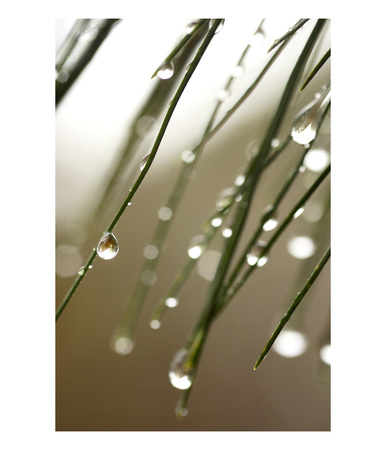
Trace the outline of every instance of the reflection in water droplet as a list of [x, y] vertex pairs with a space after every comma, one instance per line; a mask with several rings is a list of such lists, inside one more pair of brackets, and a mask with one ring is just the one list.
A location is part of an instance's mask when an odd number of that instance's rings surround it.
[[158, 71], [157, 74], [158, 77], [163, 80], [169, 79], [173, 76], [174, 72], [174, 65], [172, 61], [165, 61]]
[[173, 213], [171, 209], [167, 207], [161, 207], [158, 212], [158, 216], [160, 220], [166, 221], [170, 220], [172, 217]]
[[132, 352], [134, 345], [133, 341], [130, 338], [122, 336], [121, 337], [115, 338], [111, 341], [111, 347], [113, 351], [117, 353], [122, 355], [126, 355]]
[[89, 269], [93, 269], [91, 268], [94, 266], [90, 265], [88, 267]]
[[237, 191], [233, 188], [228, 188], [219, 192], [219, 193], [216, 200], [216, 206], [217, 210], [221, 211], [228, 208], [232, 203], [234, 200], [234, 196], [236, 192]]
[[168, 375], [171, 383], [175, 388], [183, 390], [187, 389], [191, 386], [192, 382], [192, 369], [188, 367], [186, 363], [187, 351], [186, 349], [182, 349], [177, 352], [172, 361], [170, 366]]
[[277, 353], [284, 357], [290, 358], [299, 356], [305, 352], [307, 348], [308, 344], [307, 340], [304, 334], [298, 331], [290, 330], [283, 330], [279, 335], [274, 343], [272, 347]]
[[320, 358], [325, 364], [330, 365], [331, 365], [331, 348], [330, 344], [327, 344], [321, 347], [319, 352]]
[[272, 205], [268, 205], [263, 212], [263, 215], [262, 220], [264, 221], [263, 228], [264, 231], [268, 231], [272, 230], [277, 227], [278, 222], [275, 207]]
[[141, 162], [140, 163], [140, 171], [143, 171], [150, 156], [150, 153], [148, 154], [142, 158]]
[[314, 241], [310, 237], [306, 236], [298, 236], [294, 237], [287, 242], [287, 249], [290, 255], [298, 259], [306, 259], [310, 257], [315, 253], [316, 247]]
[[97, 253], [100, 258], [107, 260], [114, 258], [118, 254], [119, 248], [118, 242], [116, 238], [113, 233], [109, 232], [108, 233], [104, 233], [98, 244], [97, 249]]
[[150, 327], [153, 329], [159, 329], [161, 325], [161, 322], [158, 320], [155, 319], [150, 322]]
[[268, 259], [269, 258], [265, 255], [266, 256], [261, 256], [267, 245], [264, 241], [259, 240], [251, 249], [246, 258], [248, 264], [251, 266], [258, 265], [256, 266], [261, 267], [267, 263]]
[[264, 223], [263, 228], [264, 231], [270, 231], [276, 228], [278, 221], [275, 217], [271, 217]]
[[170, 297], [165, 300], [165, 305], [170, 308], [174, 308], [174, 307], [178, 306], [178, 299], [173, 297]]
[[295, 119], [291, 134], [294, 141], [303, 145], [308, 144], [315, 139], [317, 129], [328, 105], [329, 105], [331, 92], [329, 87], [318, 100], [316, 99], [302, 110]]
[[191, 241], [187, 251], [190, 258], [193, 259], [198, 259], [204, 251], [205, 249], [205, 237], [201, 235], [197, 236], [195, 236]]
[[178, 417], [185, 417], [187, 416], [189, 412], [187, 408], [185, 408], [181, 407], [180, 403], [178, 403], [175, 409], [175, 413], [177, 416]]
[[311, 149], [306, 155], [304, 159], [304, 163], [305, 167], [311, 171], [316, 172], [322, 172], [328, 165], [330, 161], [330, 157], [328, 152], [323, 149]]
[[153, 245], [147, 245], [144, 249], [144, 257], [149, 260], [153, 260], [157, 258], [159, 253], [159, 251], [157, 247]]
[[191, 163], [195, 160], [196, 154], [194, 153], [190, 150], [186, 149], [181, 154], [181, 158], [186, 164], [190, 164]]
[[237, 175], [234, 181], [235, 186], [242, 186], [245, 181], [246, 177], [244, 173], [241, 173]]

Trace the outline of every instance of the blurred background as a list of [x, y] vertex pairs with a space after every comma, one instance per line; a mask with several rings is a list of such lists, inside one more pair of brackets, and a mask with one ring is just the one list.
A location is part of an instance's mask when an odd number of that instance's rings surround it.
[[[188, 406], [189, 414], [181, 420], [176, 420], [174, 410], [181, 393], [170, 384], [167, 373], [172, 356], [184, 345], [200, 314], [213, 269], [213, 262], [221, 248], [221, 238], [216, 239], [180, 293], [178, 307], [166, 312], [159, 330], [150, 329], [149, 322], [152, 312], [187, 259], [187, 249], [191, 237], [201, 233], [202, 225], [214, 209], [218, 192], [233, 185], [235, 178], [245, 166], [249, 152], [258, 139], [263, 137], [296, 60], [315, 23], [312, 19], [297, 34], [250, 97], [206, 146], [172, 223], [166, 246], [158, 265], [156, 282], [151, 286], [135, 332], [135, 348], [128, 356], [112, 352], [110, 340], [141, 271], [145, 246], [149, 244], [158, 220], [158, 212], [169, 196], [181, 165], [181, 153], [193, 147], [201, 136], [218, 97], [246, 45], [251, 42], [250, 51], [229, 95], [223, 101], [220, 118], [250, 85], [267, 62], [267, 50], [273, 42], [297, 22], [297, 18], [264, 20], [262, 39], [251, 39], [262, 20], [249, 13], [243, 20], [227, 17], [221, 30], [214, 38], [179, 102], [153, 164], [133, 200], [114, 230], [120, 246], [119, 254], [110, 261], [96, 260], [56, 325], [56, 430], [64, 431], [321, 431], [330, 429], [330, 368], [328, 358], [319, 352], [329, 341], [330, 305], [330, 265], [326, 266], [286, 330], [294, 327], [301, 339], [295, 349], [288, 342], [272, 351], [256, 372], [252, 368], [269, 337], [329, 244], [329, 180], [325, 182], [308, 203], [302, 215], [291, 224], [272, 250], [267, 264], [256, 271], [213, 325], [206, 343]], [[153, 118], [143, 134], [141, 142], [131, 157], [129, 166], [101, 211], [95, 214], [104, 190], [129, 135], [134, 120], [157, 83], [169, 82], [150, 78], [155, 70], [184, 34], [186, 26], [195, 19], [181, 16], [128, 18], [117, 23], [90, 63], [58, 106], [56, 112], [56, 290], [58, 306], [139, 174], [139, 162], [150, 151], [162, 120], [162, 114], [173, 95], [173, 88], [158, 118]], [[242, 249], [259, 222], [261, 212], [276, 196], [289, 172], [302, 155], [302, 146], [293, 142], [264, 175], [258, 187], [238, 251]], [[313, 147], [322, 151], [322, 162], [307, 165], [292, 187], [279, 210], [279, 222], [316, 178], [329, 158], [330, 134], [327, 121]], [[305, 90], [294, 97], [277, 140], [281, 141], [289, 134], [295, 116], [330, 79], [330, 67], [328, 62]], [[328, 24], [306, 67], [303, 79], [330, 47]], [[58, 20], [56, 24], [56, 47], [58, 51], [75, 20]], [[308, 241], [293, 241], [298, 237], [307, 237]], [[83, 39], [93, 39], [91, 30]], [[266, 231], [263, 240], [274, 232]]]

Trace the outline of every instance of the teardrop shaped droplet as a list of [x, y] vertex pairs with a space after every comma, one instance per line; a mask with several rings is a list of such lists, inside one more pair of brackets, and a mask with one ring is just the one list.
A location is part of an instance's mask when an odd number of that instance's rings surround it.
[[[225, 19], [222, 19], [222, 20], [218, 26], [215, 32], [215, 34], [219, 33], [222, 29], [224, 25], [225, 21]], [[209, 23], [209, 28], [210, 28], [214, 25], [214, 21], [217, 19], [211, 19]]]
[[80, 276], [84, 275], [85, 271], [85, 269], [83, 265], [82, 267], [80, 267], [78, 271], [78, 275]]
[[263, 214], [263, 227], [262, 227], [264, 231], [270, 231], [277, 227], [278, 222], [275, 209], [273, 205], [269, 205], [265, 210]]
[[192, 22], [191, 22], [187, 25], [185, 31], [187, 35], [188, 33], [188, 35], [192, 33], [196, 26], [198, 22], [194, 21]]
[[100, 258], [107, 260], [114, 258], [118, 253], [119, 249], [119, 245], [117, 240], [113, 233], [109, 232], [108, 233], [104, 233], [98, 244], [97, 249], [97, 253]]
[[330, 86], [321, 96], [321, 97], [313, 101], [302, 110], [295, 119], [291, 134], [293, 140], [302, 145], [308, 144], [315, 139], [318, 127], [326, 109], [330, 102], [331, 93]]
[[193, 369], [189, 365], [187, 361], [187, 351], [184, 347], [176, 353], [171, 363], [168, 374], [170, 382], [175, 388], [183, 390], [187, 389], [191, 386], [192, 382]]
[[140, 163], [140, 171], [142, 172], [145, 167], [148, 160], [150, 156], [150, 153], [148, 154], [142, 158], [141, 162]]
[[171, 61], [165, 61], [159, 69], [157, 73], [157, 75], [160, 79], [164, 80], [169, 79], [173, 76], [174, 72], [174, 63]]
[[259, 240], [251, 249], [246, 258], [247, 259], [247, 263], [251, 266], [256, 266], [261, 267], [266, 264], [267, 260], [268, 262], [268, 258], [266, 255], [262, 256], [263, 253], [267, 245], [264, 241]]

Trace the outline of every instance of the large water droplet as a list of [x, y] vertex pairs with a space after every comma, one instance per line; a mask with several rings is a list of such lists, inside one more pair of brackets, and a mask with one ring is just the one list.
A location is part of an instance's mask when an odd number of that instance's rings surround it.
[[83, 266], [81, 267], [80, 267], [78, 271], [78, 275], [80, 276], [84, 275], [85, 271], [85, 267]]
[[330, 102], [331, 92], [329, 87], [321, 96], [321, 97], [313, 101], [302, 110], [295, 119], [291, 134], [294, 141], [303, 145], [308, 144], [314, 140], [316, 136], [317, 129], [326, 109]]
[[279, 335], [275, 341], [272, 348], [279, 354], [285, 357], [290, 358], [299, 356], [304, 353], [308, 345], [307, 339], [304, 334], [298, 331], [292, 330], [283, 330]]
[[160, 68], [157, 73], [157, 75], [160, 79], [164, 80], [169, 79], [173, 76], [174, 72], [174, 65], [172, 61], [165, 61]]
[[263, 212], [263, 218], [262, 216], [263, 225], [263, 229], [264, 231], [268, 231], [272, 230], [277, 227], [278, 222], [275, 207], [272, 205], [268, 205]]
[[140, 163], [140, 170], [143, 171], [150, 156], [150, 153], [148, 154], [142, 158], [141, 162]]
[[224, 220], [220, 217], [214, 217], [210, 222], [212, 227], [215, 228], [217, 228], [221, 226], [223, 221]]
[[177, 352], [172, 361], [170, 366], [168, 375], [171, 383], [174, 387], [178, 389], [185, 390], [189, 388], [192, 383], [192, 379], [193, 369], [188, 365], [186, 361], [187, 355], [187, 350], [183, 348]]
[[330, 155], [326, 150], [322, 149], [313, 149], [308, 151], [304, 159], [304, 164], [307, 169], [314, 172], [322, 172], [328, 165], [330, 161]]
[[223, 236], [223, 237], [227, 238], [231, 237], [233, 233], [232, 228], [230, 224], [226, 224], [223, 228], [221, 232]]
[[267, 256], [261, 256], [264, 251], [267, 245], [264, 241], [259, 240], [251, 249], [247, 255], [246, 260], [247, 258], [247, 263], [251, 266], [256, 266], [261, 267], [266, 264], [268, 260]]
[[107, 260], [114, 258], [118, 253], [119, 249], [119, 245], [117, 240], [113, 233], [109, 232], [108, 233], [104, 233], [98, 244], [97, 249], [97, 253], [100, 258]]
[[190, 258], [193, 259], [198, 259], [204, 251], [206, 246], [206, 241], [204, 236], [200, 235], [193, 237], [191, 240], [187, 251]]

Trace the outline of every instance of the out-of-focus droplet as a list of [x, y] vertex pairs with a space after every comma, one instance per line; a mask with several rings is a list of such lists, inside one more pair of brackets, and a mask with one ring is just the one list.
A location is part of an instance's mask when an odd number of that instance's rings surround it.
[[174, 307], [178, 306], [178, 299], [174, 297], [170, 297], [165, 300], [165, 305], [169, 308], [176, 308]]
[[223, 222], [223, 219], [220, 217], [215, 217], [211, 220], [210, 224], [211, 222], [212, 227], [217, 228], [221, 226]]
[[328, 165], [330, 161], [330, 155], [326, 150], [322, 149], [311, 149], [306, 155], [304, 159], [304, 166], [309, 170], [313, 172], [322, 172]]
[[191, 163], [195, 160], [196, 154], [191, 151], [192, 150], [187, 149], [183, 151], [182, 150], [181, 157], [182, 161], [186, 163], [186, 164], [190, 164]]
[[293, 216], [294, 219], [298, 218], [304, 211], [304, 208], [302, 207], [298, 209]]
[[222, 233], [223, 237], [227, 238], [231, 237], [233, 232], [231, 226], [229, 225], [225, 225], [223, 229], [222, 228]]
[[331, 349], [330, 344], [326, 344], [320, 348], [319, 353], [320, 358], [325, 364], [330, 365], [331, 365]]
[[306, 236], [297, 236], [290, 239], [287, 243], [287, 249], [290, 255], [297, 259], [306, 259], [310, 257], [315, 253], [316, 247], [315, 243], [310, 237]]
[[197, 236], [196, 236], [191, 240], [187, 251], [190, 258], [193, 259], [198, 259], [204, 251], [205, 250], [206, 242], [205, 237], [201, 235]]
[[147, 269], [148, 270], [143, 271], [141, 275], [141, 279], [142, 283], [148, 286], [154, 285], [157, 279], [157, 276], [155, 272]]
[[234, 181], [235, 186], [237, 186], [238, 187], [243, 185], [245, 181], [246, 177], [244, 173], [241, 173], [237, 175]]
[[216, 209], [220, 211], [227, 209], [233, 202], [236, 191], [234, 188], [228, 188], [219, 192], [219, 193], [216, 200]]
[[279, 335], [275, 341], [272, 347], [274, 351], [284, 357], [290, 358], [299, 356], [305, 352], [307, 348], [308, 344], [307, 340], [304, 334], [298, 331], [292, 330], [283, 330]]
[[141, 162], [140, 163], [140, 171], [143, 171], [144, 167], [145, 169], [146, 164], [149, 159], [150, 155], [150, 153], [148, 154], [142, 158]]
[[173, 214], [172, 210], [170, 208], [166, 207], [161, 207], [158, 212], [158, 216], [160, 220], [165, 221], [167, 221], [171, 219]]
[[114, 337], [111, 342], [111, 347], [113, 351], [119, 354], [124, 355], [131, 353], [134, 348], [134, 344], [132, 340], [132, 339], [129, 338], [124, 336], [119, 336], [121, 337]]
[[302, 145], [308, 144], [315, 139], [318, 127], [326, 109], [330, 102], [331, 92], [329, 87], [321, 96], [320, 98], [315, 100], [304, 108], [295, 119], [291, 134], [293, 140]]
[[154, 127], [156, 121], [153, 117], [144, 115], [137, 120], [135, 124], [135, 129], [136, 133], [138, 136], [143, 138], [150, 134]]
[[229, 92], [226, 90], [221, 90], [217, 93], [216, 98], [219, 102], [222, 102], [226, 100], [229, 96]]
[[323, 215], [324, 211], [323, 205], [320, 203], [316, 201], [312, 201], [307, 204], [307, 205], [304, 210], [303, 219], [309, 223], [314, 223], [321, 219]]
[[83, 276], [85, 272], [85, 270], [84, 266], [83, 266], [79, 268], [78, 273], [79, 276]]
[[173, 76], [174, 72], [174, 63], [171, 61], [165, 61], [160, 68], [157, 73], [157, 75], [160, 79], [164, 80], [169, 79]]
[[268, 259], [267, 255], [262, 256], [263, 253], [267, 245], [264, 241], [259, 240], [251, 249], [247, 255], [246, 259], [248, 264], [251, 266], [253, 266], [257, 265], [257, 267], [261, 267], [267, 263]]
[[263, 221], [263, 230], [266, 231], [270, 231], [276, 228], [278, 221], [276, 214], [276, 211], [273, 205], [268, 205], [264, 210], [262, 219]]
[[161, 325], [161, 322], [159, 320], [153, 319], [155, 320], [151, 320], [150, 325], [151, 328], [154, 329], [159, 329]]
[[144, 257], [149, 260], [153, 260], [157, 258], [159, 254], [159, 251], [157, 247], [153, 245], [147, 245], [144, 249]]
[[187, 389], [191, 386], [192, 382], [192, 374], [193, 370], [189, 365], [186, 360], [187, 356], [187, 349], [182, 349], [177, 352], [172, 361], [170, 366], [168, 375], [170, 382], [175, 388], [183, 390]]
[[100, 258], [107, 260], [114, 258], [118, 253], [119, 249], [119, 245], [117, 240], [113, 233], [109, 232], [104, 233], [98, 244], [97, 249], [97, 253]]

